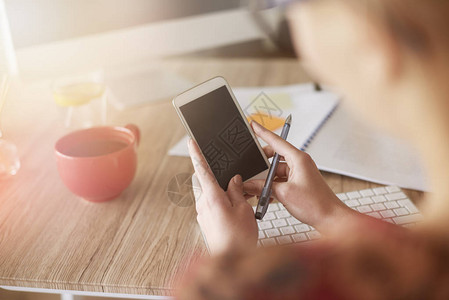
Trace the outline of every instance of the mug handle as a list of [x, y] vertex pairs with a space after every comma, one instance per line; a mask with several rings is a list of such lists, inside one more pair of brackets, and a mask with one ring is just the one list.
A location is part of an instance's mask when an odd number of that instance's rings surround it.
[[140, 142], [140, 131], [138, 127], [136, 125], [132, 124], [128, 124], [124, 127], [131, 131], [135, 137], [136, 141], [136, 145], [138, 146]]

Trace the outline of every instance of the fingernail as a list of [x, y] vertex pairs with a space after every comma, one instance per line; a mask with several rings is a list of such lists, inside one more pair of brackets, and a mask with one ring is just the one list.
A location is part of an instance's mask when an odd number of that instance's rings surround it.
[[238, 185], [241, 185], [242, 183], [242, 177], [240, 175], [236, 175], [234, 178], [234, 183]]
[[192, 138], [189, 138], [188, 143], [187, 144], [189, 148], [192, 146], [192, 140], [193, 142]]

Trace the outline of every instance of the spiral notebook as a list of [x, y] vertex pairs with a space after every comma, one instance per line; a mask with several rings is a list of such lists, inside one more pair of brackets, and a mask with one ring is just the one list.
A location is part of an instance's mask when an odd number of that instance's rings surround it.
[[[418, 190], [428, 190], [420, 158], [416, 151], [407, 143], [368, 126], [363, 120], [356, 115], [349, 113], [343, 105], [339, 105], [339, 98], [336, 94], [326, 91], [317, 91], [313, 84], [276, 87], [250, 88], [237, 88], [233, 89], [235, 95], [246, 116], [250, 119], [254, 119], [266, 127], [279, 134], [285, 117], [291, 113], [293, 118], [288, 140], [292, 144], [311, 155], [320, 170], [327, 171], [373, 182], [386, 185], [393, 185]], [[187, 141], [189, 137], [185, 136], [169, 151], [169, 155], [180, 156], [188, 156]], [[263, 106], [267, 111], [261, 113]], [[262, 146], [267, 145], [260, 141]]]

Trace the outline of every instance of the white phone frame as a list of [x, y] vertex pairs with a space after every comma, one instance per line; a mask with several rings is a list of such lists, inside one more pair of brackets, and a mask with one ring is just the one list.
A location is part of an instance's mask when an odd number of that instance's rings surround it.
[[[188, 103], [198, 99], [198, 98], [215, 90], [222, 87], [222, 86], [226, 86], [227, 89], [244, 122], [248, 129], [260, 152], [266, 163], [267, 169], [246, 180], [246, 181], [256, 179], [266, 179], [267, 174], [270, 167], [270, 164], [252, 128], [248, 122], [229, 85], [225, 79], [220, 76], [218, 76], [199, 84], [175, 97], [172, 102], [174, 106], [177, 113], [190, 137], [197, 142], [193, 134], [180, 109], [180, 107]], [[203, 150], [200, 148], [201, 154]]]

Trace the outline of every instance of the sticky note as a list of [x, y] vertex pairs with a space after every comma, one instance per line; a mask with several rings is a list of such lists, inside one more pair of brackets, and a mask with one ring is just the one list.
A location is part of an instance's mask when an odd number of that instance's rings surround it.
[[283, 118], [272, 116], [266, 114], [260, 113], [255, 113], [257, 114], [252, 114], [247, 117], [248, 122], [250, 122], [253, 120], [257, 122], [266, 128], [271, 131], [274, 131], [280, 128], [284, 125], [285, 121]]

